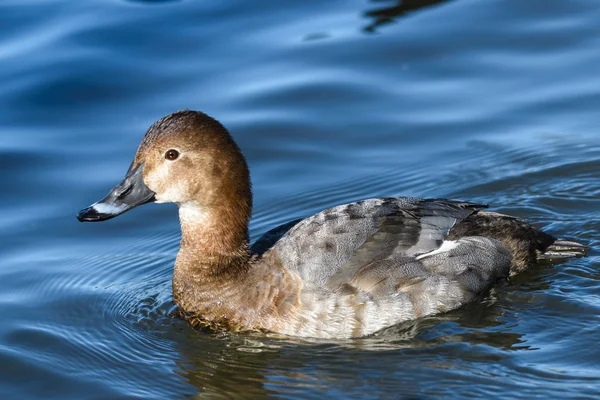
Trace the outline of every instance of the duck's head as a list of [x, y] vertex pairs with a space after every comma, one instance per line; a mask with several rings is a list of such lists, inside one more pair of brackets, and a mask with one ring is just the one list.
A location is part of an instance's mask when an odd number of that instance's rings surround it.
[[200, 220], [214, 214], [216, 220], [222, 220], [232, 216], [241, 223], [247, 224], [250, 217], [252, 204], [249, 174], [246, 162], [240, 150], [224, 127], [216, 120], [200, 112], [187, 110], [182, 110], [169, 115], [155, 122], [148, 130], [123, 181], [112, 189], [105, 198], [80, 211], [77, 217], [81, 222], [103, 221], [119, 215], [137, 206], [150, 202], [164, 203], [169, 202], [178, 204], [180, 208], [180, 219]]

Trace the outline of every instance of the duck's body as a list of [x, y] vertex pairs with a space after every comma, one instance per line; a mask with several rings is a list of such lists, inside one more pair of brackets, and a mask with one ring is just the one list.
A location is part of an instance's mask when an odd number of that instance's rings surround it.
[[207, 326], [215, 329], [268, 331], [295, 336], [323, 338], [346, 338], [364, 336], [401, 322], [455, 309], [477, 297], [498, 280], [521, 271], [541, 257], [582, 255], [586, 247], [573, 242], [561, 241], [513, 217], [480, 211], [485, 205], [440, 199], [376, 198], [334, 207], [305, 219], [292, 222], [268, 232], [250, 248], [248, 241], [248, 225], [252, 205], [248, 170], [243, 156], [225, 129], [216, 121], [202, 113], [186, 110], [162, 118], [150, 128], [124, 181], [103, 200], [82, 211], [78, 217], [84, 221], [105, 220], [147, 201], [174, 202], [179, 204], [182, 238], [173, 276], [173, 296], [183, 316], [195, 325]]

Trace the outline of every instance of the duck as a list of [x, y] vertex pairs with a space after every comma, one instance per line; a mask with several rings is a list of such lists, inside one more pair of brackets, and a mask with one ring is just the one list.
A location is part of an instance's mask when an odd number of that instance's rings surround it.
[[392, 197], [372, 198], [335, 206], [303, 219], [297, 219], [271, 229], [250, 246], [249, 229], [253, 203], [249, 168], [241, 150], [225, 127], [215, 119], [199, 111], [181, 110], [159, 119], [147, 131], [123, 180], [104, 198], [79, 212], [76, 217], [83, 222], [105, 221], [146, 203], [177, 203], [181, 230], [180, 246], [175, 262], [172, 280], [173, 299], [182, 317], [195, 327], [214, 331], [259, 332], [318, 339], [347, 339], [373, 335], [390, 326], [453, 310], [482, 297], [496, 283], [522, 271], [539, 260], [583, 256], [588, 248], [578, 242], [556, 238], [515, 217], [486, 211], [487, 204], [438, 198]]

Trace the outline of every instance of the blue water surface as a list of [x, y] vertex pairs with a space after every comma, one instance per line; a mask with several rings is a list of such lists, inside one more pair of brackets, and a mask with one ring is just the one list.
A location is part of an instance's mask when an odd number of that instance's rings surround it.
[[[600, 100], [600, 3], [588, 0], [452, 0], [253, 1], [4, 0], [0, 4], [0, 166], [3, 186], [0, 196], [0, 397], [20, 399], [311, 398], [595, 398], [600, 396]], [[336, 343], [289, 340], [262, 335], [213, 334], [195, 331], [174, 315], [170, 278], [180, 235], [175, 205], [147, 205], [103, 224], [79, 224], [75, 212], [104, 196], [123, 176], [147, 127], [157, 118], [181, 108], [199, 109], [222, 121], [239, 143], [251, 167], [256, 206], [251, 227], [252, 239], [276, 225], [343, 202], [375, 196], [400, 195], [447, 197], [490, 203], [494, 210], [522, 217], [557, 236], [576, 239], [591, 246], [589, 257], [537, 265], [495, 288], [480, 301], [453, 312], [391, 328], [374, 337]]]

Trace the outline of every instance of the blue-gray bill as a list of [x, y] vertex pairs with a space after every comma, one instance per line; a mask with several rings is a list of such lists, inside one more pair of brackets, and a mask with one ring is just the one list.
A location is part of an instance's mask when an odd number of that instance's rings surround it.
[[78, 213], [77, 218], [80, 222], [96, 222], [108, 220], [136, 207], [143, 204], [154, 201], [155, 197], [155, 193], [147, 187], [143, 180], [143, 163], [135, 167], [131, 166], [125, 177], [121, 183], [113, 188], [107, 196], [103, 199], [82, 210]]

